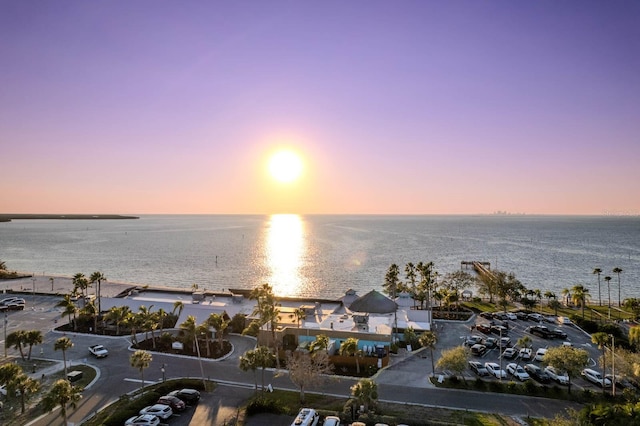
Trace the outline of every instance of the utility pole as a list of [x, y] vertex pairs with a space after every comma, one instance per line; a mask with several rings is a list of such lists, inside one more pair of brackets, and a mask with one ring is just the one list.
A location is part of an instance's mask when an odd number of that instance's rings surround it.
[[6, 311], [4, 314], [4, 357], [7, 358], [7, 327], [8, 319]]

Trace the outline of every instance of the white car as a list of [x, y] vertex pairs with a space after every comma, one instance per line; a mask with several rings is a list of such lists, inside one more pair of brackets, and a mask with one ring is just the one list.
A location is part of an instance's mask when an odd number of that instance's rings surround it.
[[173, 415], [173, 411], [170, 406], [163, 404], [154, 404], [156, 405], [146, 407], [140, 410], [139, 414], [142, 415], [147, 414], [151, 414], [156, 416], [163, 420], [167, 419]]
[[547, 348], [539, 348], [536, 352], [534, 359], [536, 361], [542, 362], [545, 355], [547, 351]]
[[511, 312], [508, 312], [505, 314], [508, 320], [517, 320], [517, 317], [515, 313]]
[[608, 378], [604, 378], [598, 371], [591, 369], [584, 369], [581, 373], [584, 378], [589, 381], [601, 387], [604, 385], [604, 387], [611, 387], [611, 382]]
[[157, 416], [149, 414], [144, 415], [136, 416], [130, 418], [125, 422], [125, 426], [156, 426], [160, 424], [160, 420]]
[[532, 355], [532, 349], [530, 348], [521, 348], [519, 352], [519, 357], [524, 360], [530, 360]]
[[560, 371], [555, 368], [551, 366], [547, 366], [544, 370], [553, 380], [563, 385], [568, 385], [569, 383], [569, 378], [567, 373], [562, 371]]
[[523, 367], [515, 363], [511, 363], [507, 365], [507, 372], [508, 372], [519, 380], [521, 381], [525, 381], [529, 379], [530, 378], [529, 374], [525, 371]]
[[500, 368], [500, 366], [496, 363], [487, 362], [486, 364], [485, 362], [485, 367], [489, 373], [497, 378], [506, 378], [507, 376], [506, 372]]
[[93, 345], [88, 348], [89, 352], [97, 358], [103, 358], [107, 356], [108, 354], [108, 350], [102, 345], [97, 344], [99, 345]]
[[324, 421], [323, 426], [340, 426], [340, 418], [336, 416], [327, 416]]

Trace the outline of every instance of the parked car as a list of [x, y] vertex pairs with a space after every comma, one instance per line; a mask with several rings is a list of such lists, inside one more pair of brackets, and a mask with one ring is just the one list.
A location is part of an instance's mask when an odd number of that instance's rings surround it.
[[467, 337], [464, 343], [466, 346], [470, 347], [476, 344], [480, 344], [483, 338], [481, 337], [483, 336], [476, 335], [472, 335]]
[[497, 378], [506, 378], [506, 372], [496, 363], [487, 362], [486, 364], [485, 362], [485, 367], [489, 373]]
[[518, 318], [516, 314], [512, 312], [508, 312], [505, 314], [508, 320], [517, 320]]
[[480, 332], [487, 334], [491, 332], [491, 327], [489, 324], [483, 323], [481, 323], [476, 325], [476, 329]]
[[485, 366], [480, 362], [478, 361], [469, 361], [468, 363], [471, 370], [477, 374], [479, 376], [485, 376], [489, 375], [489, 373]]
[[511, 339], [508, 337], [502, 337], [499, 341], [499, 347], [501, 348], [505, 348], [511, 346]]
[[157, 402], [158, 404], [162, 404], [170, 406], [174, 412], [180, 412], [185, 410], [186, 406], [185, 402], [178, 398], [170, 395], [166, 395], [159, 398]]
[[504, 358], [508, 359], [512, 359], [516, 357], [518, 353], [516, 349], [511, 347], [505, 349], [501, 356]]
[[498, 319], [503, 320], [503, 321], [508, 319], [507, 314], [503, 312], [495, 312], [493, 316]]
[[103, 358], [107, 356], [108, 356], [108, 351], [103, 345], [97, 344], [98, 345], [93, 345], [88, 348], [89, 352], [97, 358]]
[[319, 415], [314, 409], [308, 408], [302, 408], [294, 420], [291, 426], [316, 426], [319, 421]]
[[491, 332], [498, 335], [505, 336], [507, 335], [509, 331], [508, 328], [502, 325], [493, 325], [495, 326], [491, 326]]
[[535, 361], [542, 362], [545, 354], [546, 354], [547, 350], [547, 348], [539, 348], [536, 352], [534, 359]]
[[323, 426], [340, 426], [340, 418], [336, 416], [326, 416], [323, 423]]
[[518, 380], [523, 381], [528, 380], [530, 377], [528, 373], [523, 369], [523, 367], [515, 363], [509, 363], [507, 366], [507, 372], [518, 379]]
[[568, 337], [566, 332], [565, 332], [560, 329], [556, 328], [556, 329], [551, 330], [551, 333], [552, 337], [561, 339], [565, 339]]
[[559, 324], [568, 325], [573, 325], [573, 322], [567, 317], [557, 317], [557, 321]]
[[515, 314], [518, 320], [527, 320], [529, 312], [525, 311], [519, 311], [515, 313]]
[[567, 373], [566, 372], [557, 370], [554, 366], [548, 366], [544, 368], [544, 370], [551, 379], [563, 385], [568, 385], [569, 383], [569, 378]]
[[[630, 380], [625, 377], [620, 375], [616, 375], [615, 378], [615, 384], [617, 389], [631, 389], [635, 390], [636, 389], [636, 385]], [[610, 374], [606, 374], [608, 375], [605, 375], [605, 379], [607, 379], [613, 383], [614, 381], [614, 376]]]
[[538, 322], [538, 323], [543, 321], [543, 317], [541, 314], [537, 313], [530, 313], [529, 315], [528, 313], [527, 319], [531, 321]]
[[530, 348], [528, 348], [524, 347], [526, 348], [521, 348], [518, 355], [520, 359], [525, 360], [530, 360], [532, 355], [532, 349]]
[[543, 321], [549, 323], [554, 324], [556, 321], [556, 317], [554, 316], [543, 316]]
[[546, 383], [550, 382], [550, 376], [546, 373], [545, 373], [543, 369], [538, 366], [534, 364], [526, 364], [524, 367], [525, 371], [529, 374], [530, 377], [541, 383]]
[[15, 302], [21, 300], [24, 304], [25, 302], [25, 300], [21, 298], [17, 297], [10, 297], [0, 300], [0, 305], [7, 305], [10, 303]]
[[160, 424], [160, 420], [157, 416], [149, 414], [142, 415], [136, 416], [130, 418], [125, 422], [125, 426], [156, 426]]
[[26, 305], [25, 304], [24, 300], [17, 300], [10, 302], [4, 306], [7, 310], [11, 311], [24, 310]]
[[540, 325], [534, 325], [536, 326], [531, 326], [526, 328], [525, 331], [526, 331], [531, 334], [535, 335], [542, 338], [548, 339], [552, 337], [552, 333], [551, 332], [546, 326]]
[[498, 339], [493, 337], [488, 337], [484, 339], [483, 339], [482, 343], [487, 349], [491, 349], [497, 346], [498, 344]]
[[194, 389], [185, 388], [180, 390], [175, 390], [169, 393], [168, 395], [177, 397], [183, 401], [187, 404], [192, 405], [197, 404], [200, 398], [200, 392]]
[[486, 346], [481, 344], [473, 344], [475, 345], [471, 346], [471, 351], [472, 355], [479, 356], [483, 355], [487, 350]]
[[491, 319], [493, 318], [493, 314], [489, 312], [482, 312], [481, 314], [480, 312], [480, 317], [487, 319]]
[[156, 404], [143, 408], [139, 413], [140, 415], [149, 414], [154, 415], [163, 420], [166, 420], [173, 415], [173, 411], [169, 405], [161, 404]]
[[611, 381], [607, 378], [603, 377], [601, 373], [595, 370], [589, 368], [582, 370], [581, 374], [586, 380], [591, 382], [601, 387], [604, 385], [604, 387], [611, 387], [612, 385]]

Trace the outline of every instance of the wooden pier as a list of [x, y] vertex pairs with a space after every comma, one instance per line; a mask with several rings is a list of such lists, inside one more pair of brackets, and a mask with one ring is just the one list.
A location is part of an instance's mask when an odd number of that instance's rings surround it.
[[461, 261], [461, 268], [468, 268], [469, 266], [473, 267], [473, 268], [478, 275], [492, 275], [490, 262], [482, 261]]

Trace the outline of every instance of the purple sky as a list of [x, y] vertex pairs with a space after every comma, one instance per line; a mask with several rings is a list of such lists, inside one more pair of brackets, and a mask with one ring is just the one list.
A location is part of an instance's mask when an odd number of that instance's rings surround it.
[[[640, 214], [640, 1], [239, 1], [20, 1], [0, 2], [0, 213], [392, 213], [405, 214], [490, 213], [498, 210], [537, 214]], [[267, 157], [282, 145], [296, 150], [305, 159], [305, 173], [291, 185], [275, 182], [266, 172]]]

